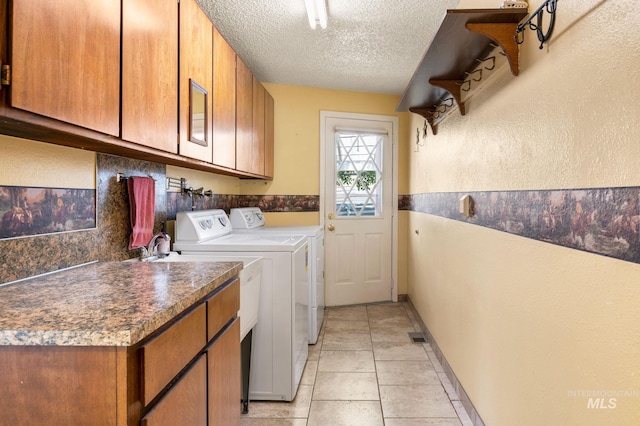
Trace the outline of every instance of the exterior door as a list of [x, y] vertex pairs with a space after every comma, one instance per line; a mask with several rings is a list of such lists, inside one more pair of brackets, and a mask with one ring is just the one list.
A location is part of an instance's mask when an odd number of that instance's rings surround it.
[[325, 270], [326, 306], [336, 306], [394, 300], [394, 231], [396, 204], [394, 200], [393, 142], [398, 120], [394, 117], [386, 117], [323, 112], [321, 116], [324, 152], [322, 204], [323, 223], [325, 228]]

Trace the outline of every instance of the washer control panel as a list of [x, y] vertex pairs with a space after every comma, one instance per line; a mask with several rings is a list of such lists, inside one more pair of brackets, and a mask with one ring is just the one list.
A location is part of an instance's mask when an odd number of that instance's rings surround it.
[[224, 210], [219, 209], [182, 212], [177, 213], [176, 218], [175, 233], [176, 241], [185, 242], [200, 242], [219, 237], [231, 233], [233, 229], [231, 224]]
[[253, 229], [263, 227], [265, 226], [265, 220], [262, 212], [259, 207], [246, 207], [242, 208], [233, 208], [230, 212], [230, 218], [231, 224], [234, 229]]

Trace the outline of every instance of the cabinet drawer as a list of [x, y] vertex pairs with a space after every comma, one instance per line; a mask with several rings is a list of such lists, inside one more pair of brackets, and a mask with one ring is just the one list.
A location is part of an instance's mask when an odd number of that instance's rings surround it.
[[173, 325], [161, 334], [141, 348], [142, 371], [142, 401], [145, 406], [191, 361], [206, 344], [206, 310], [203, 304]]
[[240, 283], [238, 278], [207, 301], [208, 316], [207, 317], [207, 340], [211, 340], [228, 321], [236, 315], [240, 307]]
[[202, 355], [189, 371], [181, 378], [147, 415], [145, 415], [141, 421], [141, 426], [156, 426], [165, 425], [169, 426], [182, 425], [204, 426], [207, 421], [207, 365], [206, 356]]

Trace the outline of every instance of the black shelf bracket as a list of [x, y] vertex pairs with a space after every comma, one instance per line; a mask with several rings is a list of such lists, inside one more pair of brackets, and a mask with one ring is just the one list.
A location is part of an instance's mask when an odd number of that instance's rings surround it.
[[[518, 45], [524, 43], [525, 39], [524, 31], [528, 28], [536, 32], [540, 44], [539, 49], [543, 49], [544, 43], [548, 41], [552, 35], [555, 23], [555, 15], [557, 7], [557, 0], [547, 0], [527, 19], [518, 25], [516, 29], [515, 41]], [[543, 19], [545, 11], [548, 13], [549, 17], [548, 27], [546, 32], [542, 31]], [[536, 19], [536, 23], [532, 23], [534, 19]]]

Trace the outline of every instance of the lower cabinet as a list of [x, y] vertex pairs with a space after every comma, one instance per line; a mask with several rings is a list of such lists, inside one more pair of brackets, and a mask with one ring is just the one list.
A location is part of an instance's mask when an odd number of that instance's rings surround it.
[[141, 370], [140, 400], [142, 404], [142, 425], [154, 426], [161, 425], [239, 425], [241, 408], [240, 334], [238, 313], [240, 302], [239, 279], [218, 289], [214, 294], [141, 347], [136, 354]]
[[55, 425], [80, 424], [128, 426], [139, 425], [153, 426], [162, 425], [239, 425], [241, 408], [240, 333], [237, 312], [239, 308], [240, 286], [237, 278], [218, 288], [208, 297], [180, 314], [152, 336], [131, 347], [16, 346], [0, 346], [0, 426], [47, 424]]

